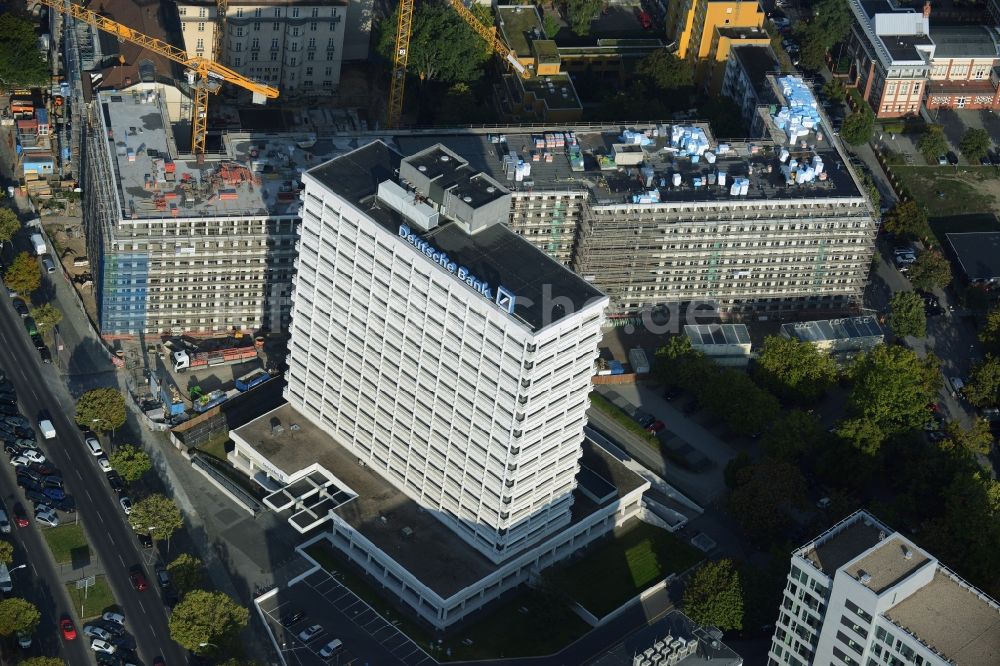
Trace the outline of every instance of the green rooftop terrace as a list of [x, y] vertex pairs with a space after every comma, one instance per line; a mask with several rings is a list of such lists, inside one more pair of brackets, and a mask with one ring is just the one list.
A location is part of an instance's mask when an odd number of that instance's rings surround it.
[[536, 9], [532, 5], [522, 6], [500, 5], [497, 9], [500, 25], [500, 29], [507, 44], [520, 56], [524, 57], [529, 56], [531, 52], [530, 45], [534, 38], [535, 30], [544, 37], [544, 33], [542, 23]]

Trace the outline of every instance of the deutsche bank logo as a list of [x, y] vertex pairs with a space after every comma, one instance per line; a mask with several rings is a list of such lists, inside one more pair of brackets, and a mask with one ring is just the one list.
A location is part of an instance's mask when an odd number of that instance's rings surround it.
[[421, 237], [405, 224], [401, 224], [397, 234], [430, 260], [456, 276], [487, 299], [493, 300], [495, 304], [509, 314], [513, 315], [515, 306], [515, 298], [514, 294], [500, 286], [496, 287], [495, 297], [493, 289], [489, 283], [474, 276], [468, 268], [455, 262], [446, 254]]
[[514, 313], [516, 299], [514, 294], [513, 294], [501, 286], [497, 286], [496, 291], [495, 304], [506, 311], [509, 314], [513, 315]]

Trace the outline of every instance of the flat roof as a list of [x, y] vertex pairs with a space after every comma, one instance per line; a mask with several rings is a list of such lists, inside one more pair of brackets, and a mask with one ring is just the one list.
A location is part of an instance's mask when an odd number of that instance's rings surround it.
[[[261, 216], [269, 217], [297, 215], [299, 210], [298, 179], [301, 170], [319, 163], [319, 155], [335, 152], [337, 147], [330, 141], [319, 142], [303, 133], [264, 136], [238, 132], [227, 134], [221, 153], [208, 153], [204, 164], [198, 164], [192, 155], [180, 156], [174, 139], [173, 130], [158, 95], [150, 91], [127, 90], [120, 92], [101, 92], [98, 97], [105, 125], [111, 130], [107, 145], [115, 172], [124, 220], [176, 217]], [[171, 179], [164, 166], [167, 160], [172, 161], [175, 170]], [[316, 142], [307, 149], [299, 147], [310, 142]], [[224, 175], [223, 164], [230, 173]]]
[[931, 582], [885, 612], [886, 617], [916, 636], [957, 666], [977, 666], [1000, 663], [1000, 610], [992, 599], [962, 581], [945, 569], [939, 567]]
[[766, 91], [770, 89], [766, 79], [768, 74], [780, 71], [780, 66], [770, 45], [738, 45], [733, 48], [732, 53], [746, 73], [753, 89], [759, 98], [763, 97]]
[[872, 337], [883, 337], [884, 333], [876, 319], [868, 316], [835, 319], [804, 322], [794, 322], [782, 324], [781, 331], [790, 337], [806, 342], [845, 340]]
[[[827, 141], [817, 142], [813, 133], [803, 138], [816, 148], [792, 150], [791, 158], [808, 159], [817, 154], [823, 161], [827, 180], [789, 185], [779, 170], [776, 156], [761, 149], [774, 143], [766, 139], [742, 142], [726, 142], [730, 152], [718, 155], [714, 165], [701, 158], [697, 163], [668, 149], [672, 124], [628, 127], [639, 132], [649, 132], [649, 144], [641, 147], [643, 163], [654, 172], [650, 188], [640, 177], [639, 167], [620, 167], [602, 170], [597, 158], [602, 156], [614, 157], [614, 144], [621, 144], [624, 126], [578, 126], [554, 124], [547, 128], [502, 127], [490, 133], [427, 130], [419, 133], [397, 134], [394, 139], [401, 152], [410, 155], [440, 142], [461, 156], [474, 168], [488, 174], [513, 192], [548, 190], [567, 191], [588, 191], [595, 205], [633, 204], [633, 196], [656, 188], [661, 204], [681, 205], [693, 202], [731, 202], [743, 200], [796, 201], [832, 197], [863, 197], [837, 149]], [[561, 135], [571, 133], [578, 146], [583, 163], [574, 171], [569, 148], [535, 149], [535, 139], [553, 131]], [[503, 165], [503, 157], [513, 152], [530, 164], [531, 172], [522, 182], [507, 178]], [[720, 171], [727, 173], [727, 186], [694, 186], [694, 178], [705, 178]], [[747, 195], [736, 197], [730, 195], [730, 186], [734, 177], [749, 178]], [[714, 150], [718, 147], [707, 124], [684, 122], [676, 125], [705, 129]], [[683, 178], [680, 186], [673, 186], [671, 179], [676, 172]], [[540, 158], [546, 149], [552, 156], [552, 162]]]
[[[368, 466], [359, 465], [357, 455], [352, 453], [324, 429], [314, 424], [291, 405], [286, 403], [236, 430], [237, 435], [288, 476], [318, 463], [358, 496], [334, 509], [335, 513], [440, 596], [445, 599], [495, 571], [498, 567], [418, 504]], [[643, 485], [644, 481], [590, 440], [583, 440], [583, 459], [589, 461], [591, 471], [617, 488], [617, 498]], [[600, 507], [578, 491], [574, 491], [573, 524], [596, 511]], [[282, 426], [280, 434], [273, 434], [274, 423]], [[404, 536], [403, 529], [408, 527], [410, 532]]]
[[684, 330], [692, 344], [714, 345], [751, 344], [747, 325], [741, 324], [705, 324], [703, 325], [685, 325]]
[[889, 534], [890, 530], [864, 511], [859, 511], [835, 526], [797, 552], [820, 571], [832, 578], [838, 569], [876, 545]]
[[931, 25], [930, 30], [930, 36], [935, 46], [935, 58], [996, 58], [998, 54], [998, 46], [994, 29], [984, 25], [946, 26], [939, 26]]
[[556, 75], [537, 76], [530, 79], [517, 78], [525, 91], [531, 93], [538, 99], [543, 100], [549, 109], [568, 109], [579, 108], [581, 104], [573, 83], [568, 74], [554, 74]]
[[[845, 571], [868, 588], [879, 594], [902, 581], [930, 561], [926, 554], [905, 541], [897, 534], [878, 543], [874, 549], [845, 567]], [[862, 580], [863, 576], [871, 577]], [[909, 552], [909, 559], [905, 556]]]
[[735, 39], [739, 40], [744, 39], [759, 39], [770, 40], [769, 34], [763, 28], [749, 27], [718, 27], [719, 34], [724, 37], [731, 39]]
[[[497, 16], [500, 30], [508, 46], [520, 57], [530, 57], [530, 44], [535, 39], [534, 30], [543, 30], [541, 19], [533, 5], [498, 5], [497, 10]], [[544, 31], [541, 38], [545, 38]]]
[[974, 281], [992, 281], [1000, 278], [1000, 232], [970, 232], [966, 233], [950, 233], [946, 236], [967, 278]]
[[927, 35], [881, 35], [881, 39], [886, 49], [891, 56], [894, 62], [923, 62], [924, 60], [916, 46], [933, 46], [934, 42]]
[[[456, 223], [446, 220], [420, 237], [448, 254], [451, 259], [494, 287], [500, 285], [516, 296], [513, 315], [535, 332], [575, 312], [598, 300], [606, 298], [601, 292], [502, 224], [494, 224], [471, 235]], [[313, 169], [309, 173], [328, 188], [352, 204], [397, 238], [400, 225], [408, 221], [406, 217], [385, 205], [381, 205], [375, 197], [379, 183], [394, 179], [403, 156], [380, 141], [376, 141]], [[557, 301], [568, 299], [573, 311]]]

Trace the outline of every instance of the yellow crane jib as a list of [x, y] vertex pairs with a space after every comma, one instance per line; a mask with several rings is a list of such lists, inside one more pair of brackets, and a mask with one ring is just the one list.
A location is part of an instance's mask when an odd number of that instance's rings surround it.
[[102, 16], [80, 5], [62, 0], [36, 0], [41, 4], [81, 21], [185, 66], [195, 75], [191, 82], [194, 89], [194, 100], [192, 114], [192, 151], [199, 156], [204, 155], [207, 130], [208, 93], [217, 93], [223, 81], [236, 85], [251, 92], [255, 103], [263, 103], [267, 99], [273, 99], [279, 97], [279, 90], [253, 80], [213, 60], [198, 56], [190, 56], [186, 51], [161, 40], [144, 34], [125, 25]]

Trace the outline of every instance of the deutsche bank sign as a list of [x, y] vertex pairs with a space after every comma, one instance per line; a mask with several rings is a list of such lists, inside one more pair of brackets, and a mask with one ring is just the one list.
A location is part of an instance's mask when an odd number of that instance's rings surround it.
[[405, 240], [432, 261], [457, 277], [485, 297], [491, 300], [498, 306], [509, 314], [513, 314], [515, 305], [515, 295], [498, 285], [494, 291], [489, 284], [473, 275], [468, 268], [459, 265], [450, 258], [445, 252], [441, 251], [415, 233], [407, 224], [400, 224], [398, 235]]

